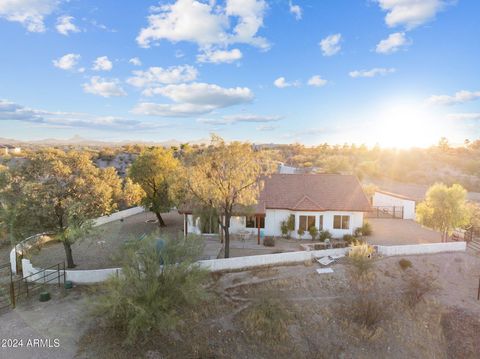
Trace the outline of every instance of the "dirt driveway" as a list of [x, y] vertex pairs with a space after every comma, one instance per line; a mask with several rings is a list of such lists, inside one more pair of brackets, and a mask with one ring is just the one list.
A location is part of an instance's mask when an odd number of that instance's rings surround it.
[[397, 245], [416, 244], [441, 242], [441, 234], [438, 232], [424, 227], [412, 220], [388, 219], [374, 219], [372, 218], [367, 220], [372, 225], [373, 234], [367, 238], [368, 243], [375, 245]]

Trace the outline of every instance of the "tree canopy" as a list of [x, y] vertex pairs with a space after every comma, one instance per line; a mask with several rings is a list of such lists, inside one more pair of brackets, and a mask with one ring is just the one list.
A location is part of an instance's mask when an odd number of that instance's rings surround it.
[[146, 150], [140, 154], [129, 168], [129, 178], [135, 183], [139, 184], [143, 190], [145, 195], [142, 200], [142, 204], [156, 214], [160, 227], [166, 226], [160, 213], [169, 211], [177, 202], [180, 187], [179, 180], [179, 172], [181, 165], [178, 159], [175, 158], [172, 151], [159, 147], [155, 148]]
[[261, 177], [268, 173], [269, 169], [260, 153], [254, 150], [251, 144], [246, 143], [234, 142], [227, 144], [219, 137], [213, 135], [211, 145], [195, 157], [192, 165], [187, 168], [185, 173], [187, 190], [192, 203], [197, 203], [198, 207], [215, 208], [223, 219], [219, 223], [225, 235], [225, 257], [229, 257], [229, 234], [230, 220], [235, 211], [239, 211], [243, 207], [255, 206], [262, 185]]
[[66, 152], [55, 149], [45, 149], [37, 152], [17, 170], [22, 184], [21, 196], [28, 209], [28, 219], [24, 222], [16, 224], [23, 227], [25, 232], [35, 233], [52, 232], [63, 244], [65, 249], [68, 267], [74, 267], [71, 245], [79, 238], [87, 234], [92, 225], [91, 219], [111, 213], [118, 208], [117, 202], [122, 196], [122, 184], [120, 179], [112, 168], [100, 169], [93, 164], [88, 154], [82, 152], [72, 151]]
[[425, 200], [418, 205], [416, 210], [418, 221], [425, 226], [438, 230], [442, 233], [442, 241], [446, 241], [454, 229], [466, 225], [469, 220], [469, 212], [466, 201], [466, 191], [462, 186], [455, 184], [449, 187], [441, 183], [436, 183], [427, 191]]

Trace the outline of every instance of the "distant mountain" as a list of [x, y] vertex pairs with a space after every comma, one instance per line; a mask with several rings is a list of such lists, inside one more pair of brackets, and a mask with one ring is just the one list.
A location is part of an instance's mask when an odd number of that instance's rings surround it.
[[126, 145], [140, 144], [148, 146], [162, 146], [166, 147], [175, 146], [179, 146], [183, 143], [187, 142], [190, 144], [201, 144], [208, 143], [209, 139], [203, 139], [192, 141], [179, 141], [175, 139], [171, 139], [163, 141], [139, 141], [135, 140], [113, 141], [107, 141], [95, 140], [84, 138], [78, 135], [76, 135], [69, 139], [60, 139], [50, 138], [38, 140], [25, 141], [6, 138], [0, 138], [0, 144], [8, 145], [13, 144], [21, 146], [35, 145], [42, 146], [83, 146], [106, 147], [114, 147]]

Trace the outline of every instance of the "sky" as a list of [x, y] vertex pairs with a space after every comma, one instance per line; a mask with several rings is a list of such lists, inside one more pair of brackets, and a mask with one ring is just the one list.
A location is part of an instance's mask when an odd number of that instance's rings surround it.
[[77, 135], [89, 139], [113, 141], [160, 141], [174, 139], [185, 142], [208, 138], [214, 132], [229, 140], [246, 140], [258, 143], [352, 143], [393, 147], [426, 146], [436, 143], [444, 135], [453, 145], [480, 138], [480, 28], [479, 24], [480, 4], [478, 0], [194, 0], [145, 1], [41, 0], [0, 0], [0, 137], [27, 140], [50, 138], [67, 139]]

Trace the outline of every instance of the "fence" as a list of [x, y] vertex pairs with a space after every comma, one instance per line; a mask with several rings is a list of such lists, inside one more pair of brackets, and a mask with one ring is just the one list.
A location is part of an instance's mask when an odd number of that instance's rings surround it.
[[[61, 277], [61, 282], [68, 280], [78, 284], [89, 284], [102, 282], [107, 280], [110, 276], [119, 274], [121, 270], [120, 268], [114, 268], [91, 270], [67, 270], [66, 271], [64, 267], [63, 272], [64, 274], [62, 279]], [[23, 274], [27, 279], [28, 281], [32, 281], [36, 279], [35, 275], [41, 272], [43, 269], [36, 268], [31, 264], [30, 260], [26, 259], [22, 259]], [[44, 270], [48, 276], [48, 274], [56, 270], [48, 268]]]
[[30, 273], [22, 278], [11, 281], [10, 291], [11, 303], [14, 308], [19, 299], [27, 297], [27, 298], [42, 289], [48, 284], [56, 284], [59, 286], [65, 282], [65, 267], [64, 263], [58, 263], [58, 264]]
[[[23, 257], [23, 253], [29, 249], [34, 246], [40, 245], [51, 239], [49, 236], [49, 233], [40, 233], [27, 238], [15, 246], [10, 253], [10, 258], [11, 270], [15, 275], [22, 268], [17, 268], [18, 259], [20, 259]], [[134, 215], [145, 212], [145, 208], [139, 206], [120, 211], [107, 216], [100, 217], [94, 220], [94, 226], [98, 226], [118, 220], [121, 220]]]
[[402, 206], [374, 206], [372, 211], [370, 211], [366, 213], [366, 217], [371, 218], [387, 218], [400, 219], [404, 219], [404, 207]]

